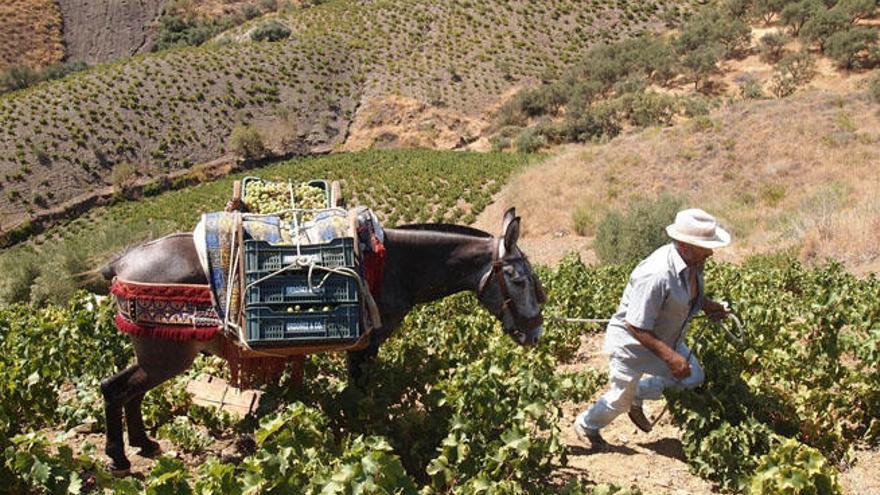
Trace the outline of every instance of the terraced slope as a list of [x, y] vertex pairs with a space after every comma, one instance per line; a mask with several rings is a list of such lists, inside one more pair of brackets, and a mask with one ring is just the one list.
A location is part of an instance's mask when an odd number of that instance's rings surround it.
[[59, 0], [58, 3], [64, 19], [64, 37], [68, 59], [79, 60], [91, 64], [109, 61], [119, 57], [126, 57], [149, 50], [151, 24], [161, 12], [165, 0], [141, 0], [98, 2], [86, 0]]
[[56, 2], [52, 0], [1, 0], [0, 5], [0, 71], [12, 65], [25, 65], [35, 68], [60, 62], [64, 55], [64, 46], [62, 42], [62, 20]]
[[[648, 28], [662, 28], [657, 16], [682, 9], [680, 2], [606, 0], [576, 1], [572, 0], [491, 2], [484, 0], [452, 4], [415, 0], [384, 2], [356, 2], [339, 0], [287, 14], [279, 19], [293, 27], [291, 39], [276, 43], [251, 43], [245, 33], [259, 23], [244, 26], [227, 37], [242, 43], [224, 43], [136, 58], [0, 98], [0, 152], [0, 227], [6, 230], [41, 212], [78, 199], [108, 185], [114, 164], [134, 163], [142, 176], [160, 175], [223, 155], [229, 133], [239, 123], [255, 124], [269, 135], [269, 147], [278, 153], [327, 151], [344, 143], [352, 121], [363, 127], [380, 127], [399, 118], [382, 105], [362, 105], [397, 96], [447, 112], [443, 119], [422, 118], [418, 111], [403, 122], [428, 136], [440, 134], [470, 118], [479, 118], [509, 90], [537, 77], [553, 78], [592, 43], [627, 36]], [[459, 141], [473, 140], [473, 125], [460, 132]], [[358, 113], [358, 108], [379, 109]]]

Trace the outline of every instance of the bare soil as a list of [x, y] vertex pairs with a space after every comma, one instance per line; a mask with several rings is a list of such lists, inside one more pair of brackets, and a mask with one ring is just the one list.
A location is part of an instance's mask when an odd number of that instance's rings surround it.
[[162, 10], [163, 0], [140, 0], [101, 2], [85, 0], [59, 0], [58, 4], [64, 20], [64, 39], [67, 57], [72, 60], [79, 60], [91, 64], [108, 62], [120, 57], [125, 57], [149, 51], [153, 40], [151, 23], [157, 19]]
[[39, 68], [59, 62], [64, 56], [64, 46], [62, 40], [62, 20], [56, 3], [51, 0], [18, 0], [0, 2], [0, 71], [12, 65], [23, 65], [33, 68]]

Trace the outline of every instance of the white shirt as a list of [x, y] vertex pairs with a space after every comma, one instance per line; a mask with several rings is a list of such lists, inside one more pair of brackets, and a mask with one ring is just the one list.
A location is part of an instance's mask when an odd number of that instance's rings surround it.
[[696, 298], [691, 302], [688, 284], [689, 269], [672, 243], [659, 248], [636, 266], [624, 291], [618, 308], [607, 327], [604, 350], [611, 355], [612, 360], [634, 372], [662, 375], [669, 374], [668, 366], [655, 354], [636, 340], [626, 327], [627, 322], [634, 327], [651, 331], [659, 339], [674, 349], [684, 340], [688, 323], [700, 311], [704, 295], [703, 270], [698, 270], [696, 276], [697, 283]]

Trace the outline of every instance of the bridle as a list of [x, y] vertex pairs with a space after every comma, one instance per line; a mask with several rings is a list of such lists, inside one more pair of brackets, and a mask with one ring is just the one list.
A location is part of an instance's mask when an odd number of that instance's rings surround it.
[[[517, 256], [509, 257], [505, 260], [500, 258], [500, 248], [504, 238], [498, 238], [494, 246], [490, 271], [482, 280], [477, 292], [478, 297], [482, 297], [492, 278], [496, 280], [502, 300], [502, 312], [509, 312], [514, 321], [514, 329], [507, 333], [523, 334], [518, 328], [525, 328], [527, 332], [533, 330], [543, 325], [543, 316], [540, 312], [532, 317], [523, 317], [512, 300], [503, 272], [503, 268], [508, 262], [523, 261], [527, 266], [531, 267], [526, 256], [520, 251]], [[538, 278], [531, 274], [536, 300], [540, 304], [546, 303], [546, 295]]]

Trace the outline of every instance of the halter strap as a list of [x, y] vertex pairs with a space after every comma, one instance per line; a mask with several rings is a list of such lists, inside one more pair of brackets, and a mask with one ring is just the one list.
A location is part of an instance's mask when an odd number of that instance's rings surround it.
[[[481, 298], [489, 283], [490, 278], [494, 277], [497, 282], [502, 301], [502, 311], [508, 311], [513, 318], [516, 325], [523, 324], [529, 331], [543, 324], [543, 317], [541, 313], [529, 318], [523, 318], [516, 306], [512, 302], [509, 291], [503, 272], [504, 260], [500, 258], [500, 251], [502, 238], [498, 238], [493, 249], [492, 260], [490, 271], [484, 278], [483, 282], [479, 288], [477, 293]], [[508, 259], [508, 261], [512, 261], [525, 260], [524, 256], [519, 255]]]

